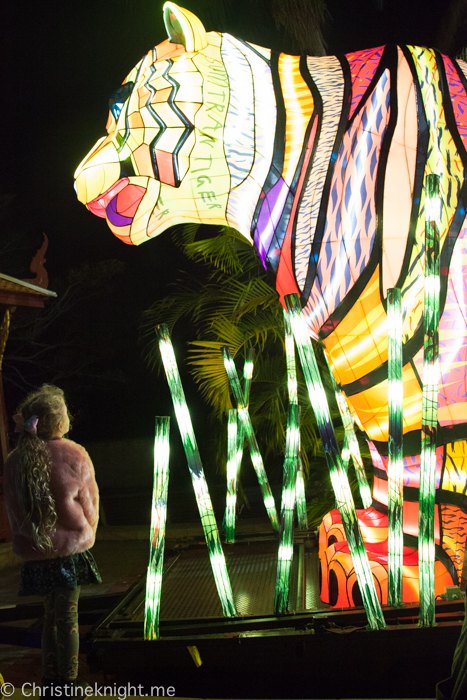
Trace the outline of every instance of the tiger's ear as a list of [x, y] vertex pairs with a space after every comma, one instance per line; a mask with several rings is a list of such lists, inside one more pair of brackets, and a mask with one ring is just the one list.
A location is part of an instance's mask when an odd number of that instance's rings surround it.
[[207, 34], [203, 25], [199, 19], [191, 12], [178, 6], [172, 2], [166, 2], [163, 7], [163, 16], [166, 29], [170, 42], [184, 45], [187, 52], [192, 52], [204, 49], [208, 44]]

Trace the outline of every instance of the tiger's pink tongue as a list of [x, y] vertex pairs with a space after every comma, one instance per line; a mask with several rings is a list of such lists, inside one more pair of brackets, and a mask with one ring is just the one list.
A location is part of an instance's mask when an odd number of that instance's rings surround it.
[[95, 215], [102, 218], [106, 218], [106, 208], [111, 200], [129, 184], [128, 178], [122, 178], [104, 193], [90, 202], [86, 205], [89, 211], [90, 211]]

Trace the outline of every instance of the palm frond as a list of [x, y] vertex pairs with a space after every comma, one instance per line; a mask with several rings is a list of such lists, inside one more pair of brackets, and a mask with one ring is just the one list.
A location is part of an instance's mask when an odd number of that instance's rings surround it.
[[220, 269], [223, 273], [234, 274], [242, 272], [243, 268], [238, 252], [237, 248], [233, 243], [233, 239], [229, 236], [219, 236], [214, 238], [191, 242], [185, 246], [184, 250], [188, 257], [193, 260], [212, 264], [216, 269]]
[[197, 234], [201, 224], [189, 223], [184, 225], [174, 227], [172, 237], [175, 243], [179, 248], [185, 252], [187, 246], [194, 242]]
[[[143, 335], [147, 342], [146, 360], [151, 366], [155, 366], [159, 353], [153, 326], [162, 322], [168, 324], [170, 331], [184, 318], [189, 319], [195, 338], [189, 343], [188, 366], [203, 398], [211, 408], [213, 419], [224, 426], [226, 413], [232, 405], [230, 388], [221, 353], [222, 346], [228, 346], [241, 374], [241, 364], [248, 348], [253, 347], [256, 352], [254, 377], [250, 400], [250, 411], [254, 428], [265, 455], [274, 464], [282, 464], [284, 451], [288, 401], [286, 367], [284, 348], [283, 313], [276, 292], [270, 285], [256, 252], [245, 238], [235, 230], [224, 228], [218, 237], [198, 240], [199, 226], [186, 226], [177, 230], [177, 243], [189, 259], [198, 262], [194, 272], [180, 274], [168, 297], [157, 302], [145, 313], [143, 321]], [[302, 459], [306, 472], [310, 467], [310, 463], [319, 451], [316, 427], [303, 379], [299, 373], [299, 400], [302, 406]]]

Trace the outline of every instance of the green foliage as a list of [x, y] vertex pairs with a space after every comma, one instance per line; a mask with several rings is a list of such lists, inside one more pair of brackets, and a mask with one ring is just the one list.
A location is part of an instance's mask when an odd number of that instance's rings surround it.
[[[154, 304], [145, 314], [142, 331], [146, 339], [146, 358], [150, 366], [155, 367], [159, 362], [159, 352], [154, 332], [157, 323], [166, 323], [171, 331], [182, 318], [189, 318], [196, 340], [191, 341], [188, 353], [188, 363], [202, 395], [210, 407], [218, 427], [216, 431], [218, 452], [216, 462], [225, 467], [225, 446], [220, 421], [226, 424], [226, 412], [232, 407], [229, 385], [221, 354], [221, 347], [227, 344], [241, 374], [246, 350], [250, 347], [255, 348], [255, 366], [250, 403], [250, 410], [254, 427], [264, 456], [274, 463], [276, 456], [279, 464], [284, 451], [286, 418], [288, 402], [282, 307], [254, 248], [242, 235], [233, 229], [225, 228], [216, 237], [200, 240], [195, 239], [199, 228], [195, 225], [189, 225], [177, 231], [176, 242], [190, 260], [197, 263], [192, 273], [182, 273], [168, 296]], [[299, 372], [299, 401], [302, 407], [302, 458], [307, 474], [311, 458], [322, 450], [304, 381]]]
[[[247, 239], [235, 230], [226, 228], [214, 237], [198, 240], [199, 225], [188, 225], [176, 231], [175, 241], [187, 257], [187, 266], [195, 262], [191, 269], [180, 274], [169, 295], [158, 301], [145, 313], [142, 328], [146, 344], [146, 360], [153, 369], [159, 366], [160, 354], [154, 330], [157, 324], [166, 323], [171, 333], [180, 321], [189, 319], [192, 339], [189, 343], [188, 365], [204, 399], [210, 407], [215, 439], [211, 440], [213, 461], [221, 471], [226, 469], [227, 413], [232, 406], [229, 384], [221, 353], [222, 346], [228, 345], [240, 376], [248, 347], [255, 350], [254, 372], [250, 400], [250, 414], [270, 478], [281, 479], [288, 400], [282, 307], [255, 250]], [[298, 398], [301, 409], [301, 431], [302, 459], [308, 482], [308, 518], [311, 527], [317, 527], [326, 513], [334, 506], [334, 495], [306, 386], [300, 370], [297, 353]], [[316, 356], [325, 384], [339, 443], [343, 443], [343, 433], [331, 383], [321, 347], [316, 345]], [[351, 466], [349, 476], [357, 507], [361, 507], [355, 475]]]

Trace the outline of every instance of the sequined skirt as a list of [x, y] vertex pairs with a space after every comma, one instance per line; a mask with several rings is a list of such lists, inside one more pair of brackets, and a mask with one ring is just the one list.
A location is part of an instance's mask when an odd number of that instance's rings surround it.
[[21, 574], [19, 596], [46, 596], [55, 588], [59, 587], [73, 589], [83, 585], [103, 583], [93, 556], [89, 550], [84, 552], [54, 559], [42, 560], [25, 562]]

